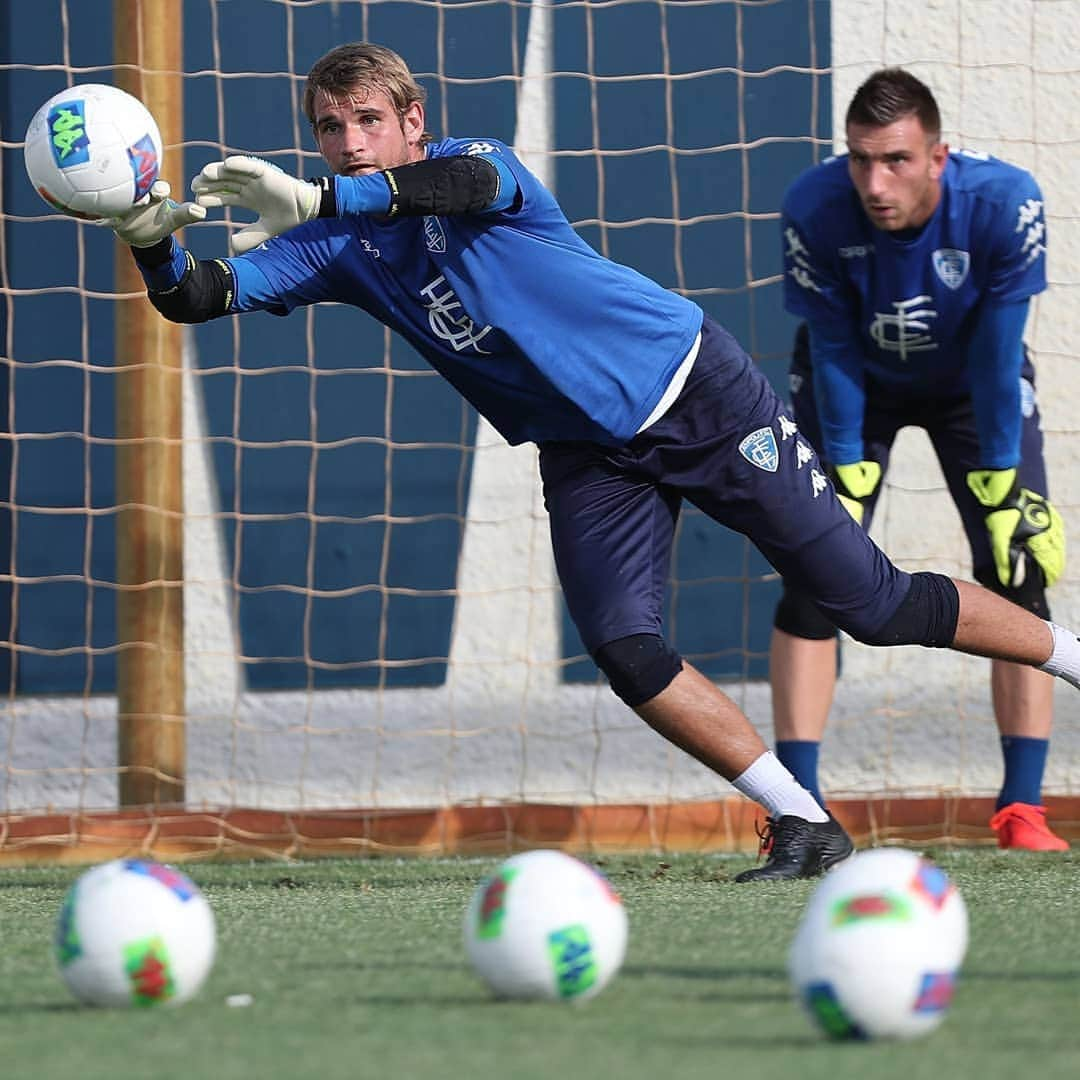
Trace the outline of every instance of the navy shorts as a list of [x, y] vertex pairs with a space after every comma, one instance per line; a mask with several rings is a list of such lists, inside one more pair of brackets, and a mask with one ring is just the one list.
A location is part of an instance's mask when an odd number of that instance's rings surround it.
[[777, 571], [809, 593], [832, 621], [856, 637], [872, 634], [886, 624], [908, 593], [911, 577], [893, 565], [840, 504], [809, 441], [798, 432], [791, 413], [734, 338], [713, 320], [706, 318], [699, 352], [683, 390], [667, 414], [623, 447], [613, 448], [585, 442], [549, 442], [540, 445], [540, 464], [557, 568], [570, 613], [589, 652], [619, 638], [638, 633], [660, 634], [675, 528], [683, 498], [723, 525], [747, 536]]
[[[984, 519], [985, 512], [966, 483], [967, 472], [981, 467], [977, 429], [971, 397], [966, 394], [941, 397], [905, 396], [867, 382], [863, 429], [865, 459], [879, 462], [883, 476], [887, 471], [892, 447], [899, 429], [906, 426], [921, 427], [927, 432], [944, 476], [948, 490], [960, 516], [971, 551], [973, 577], [985, 585], [1010, 597], [1012, 592], [1001, 587], [997, 577]], [[1026, 386], [1022, 387], [1021, 458], [1017, 473], [1022, 486], [1048, 496], [1040, 417], [1035, 400], [1033, 367], [1026, 351], [1020, 375]], [[795, 419], [806, 438], [816, 446], [820, 445], [820, 423], [813, 388], [808, 336], [804, 323], [797, 332], [791, 368], [791, 401]], [[863, 526], [869, 528], [875, 506], [883, 484], [865, 503]], [[1042, 599], [1040, 614], [1046, 605]]]

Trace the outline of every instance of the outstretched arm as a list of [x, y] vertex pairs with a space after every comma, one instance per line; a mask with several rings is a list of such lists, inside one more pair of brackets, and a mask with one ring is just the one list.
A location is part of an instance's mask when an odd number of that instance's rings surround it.
[[235, 282], [232, 270], [224, 260], [200, 261], [169, 236], [151, 248], [133, 248], [133, 256], [147, 286], [149, 302], [166, 318], [177, 323], [201, 323], [229, 313], [235, 293]]
[[231, 239], [232, 250], [239, 255], [299, 224], [316, 218], [370, 213], [391, 216], [453, 215], [484, 212], [509, 207], [518, 196], [516, 181], [508, 168], [481, 155], [461, 155], [415, 162], [361, 177], [323, 177], [308, 181], [297, 180], [263, 159], [237, 154], [222, 161], [209, 163], [191, 183], [199, 207], [240, 206], [258, 213], [258, 220], [234, 233]]

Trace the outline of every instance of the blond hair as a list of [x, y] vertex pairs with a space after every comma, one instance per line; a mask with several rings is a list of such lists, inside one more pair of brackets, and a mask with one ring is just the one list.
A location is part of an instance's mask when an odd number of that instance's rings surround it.
[[[348, 98], [358, 90], [380, 89], [388, 96], [400, 120], [413, 103], [424, 104], [426, 92], [415, 79], [402, 57], [389, 48], [365, 42], [354, 42], [336, 47], [316, 61], [308, 75], [303, 97], [303, 110], [311, 125], [315, 123], [315, 99], [320, 92], [333, 100]], [[421, 146], [431, 141], [432, 136], [425, 131], [420, 140]]]

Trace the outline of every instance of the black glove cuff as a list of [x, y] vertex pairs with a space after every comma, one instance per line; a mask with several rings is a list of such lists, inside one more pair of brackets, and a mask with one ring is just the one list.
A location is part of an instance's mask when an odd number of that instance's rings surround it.
[[320, 189], [320, 206], [316, 216], [320, 218], [334, 217], [338, 216], [334, 178], [323, 176], [306, 181]]
[[149, 247], [131, 247], [132, 253], [137, 264], [149, 270], [154, 270], [168, 263], [172, 259], [173, 244], [172, 235], [165, 237], [157, 243]]

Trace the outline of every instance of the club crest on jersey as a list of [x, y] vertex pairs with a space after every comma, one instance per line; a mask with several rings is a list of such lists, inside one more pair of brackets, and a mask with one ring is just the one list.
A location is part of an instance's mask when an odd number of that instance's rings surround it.
[[429, 326], [436, 337], [450, 345], [457, 353], [469, 349], [481, 355], [491, 355], [479, 343], [493, 329], [489, 324], [479, 329], [464, 309], [444, 275], [440, 275], [420, 291], [422, 302], [428, 313]]
[[738, 448], [741, 455], [753, 465], [758, 468], [768, 472], [777, 472], [779, 460], [777, 443], [774, 433], [770, 427], [763, 427], [747, 435], [740, 443]]
[[968, 252], [956, 249], [938, 249], [933, 252], [932, 257], [933, 266], [938, 277], [948, 288], [955, 290], [959, 288], [967, 278], [970, 266], [970, 257]]
[[426, 246], [428, 250], [434, 253], [445, 253], [447, 249], [445, 233], [437, 216], [428, 215], [423, 217], [423, 224]]

